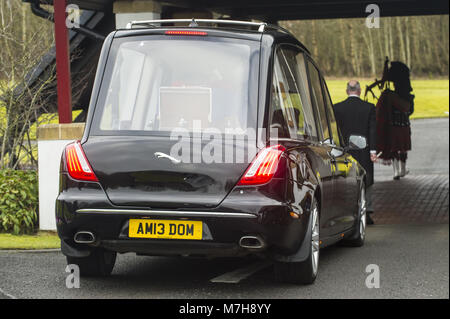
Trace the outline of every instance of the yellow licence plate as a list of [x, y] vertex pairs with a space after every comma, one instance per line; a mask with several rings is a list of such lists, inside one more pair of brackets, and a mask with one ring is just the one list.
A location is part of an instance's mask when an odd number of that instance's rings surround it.
[[142, 219], [129, 219], [129, 237], [136, 238], [149, 238], [172, 239], [181, 239], [202, 240], [202, 222], [200, 221], [160, 220]]

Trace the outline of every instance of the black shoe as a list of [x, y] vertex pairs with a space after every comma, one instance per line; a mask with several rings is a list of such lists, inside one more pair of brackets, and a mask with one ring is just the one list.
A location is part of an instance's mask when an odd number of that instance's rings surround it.
[[374, 212], [367, 212], [366, 217], [367, 226], [368, 225], [374, 225], [374, 222], [370, 215]]

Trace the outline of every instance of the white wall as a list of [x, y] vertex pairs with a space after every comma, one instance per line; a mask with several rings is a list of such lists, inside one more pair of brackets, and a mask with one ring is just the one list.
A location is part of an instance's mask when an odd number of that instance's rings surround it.
[[39, 230], [56, 230], [55, 213], [55, 203], [59, 189], [59, 175], [61, 155], [66, 145], [72, 142], [72, 140], [38, 140], [38, 171], [39, 193]]
[[129, 22], [133, 21], [154, 20], [160, 19], [160, 13], [150, 12], [142, 12], [138, 13], [117, 13], [115, 14], [116, 18], [116, 29], [124, 29]]

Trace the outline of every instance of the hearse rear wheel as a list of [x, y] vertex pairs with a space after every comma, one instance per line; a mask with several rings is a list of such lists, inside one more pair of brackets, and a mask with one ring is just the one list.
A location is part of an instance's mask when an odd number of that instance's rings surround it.
[[302, 262], [279, 262], [275, 263], [275, 275], [278, 281], [305, 285], [314, 283], [317, 276], [319, 263], [320, 245], [320, 230], [319, 209], [316, 201], [314, 198], [311, 208], [311, 220], [310, 224], [311, 230], [311, 235], [310, 239], [311, 243], [309, 247], [310, 250], [307, 259]]
[[68, 264], [75, 264], [79, 266], [80, 272], [80, 276], [91, 277], [99, 277], [106, 276], [110, 275], [112, 271], [115, 264], [117, 254], [118, 253], [99, 248], [94, 249], [88, 257], [66, 257]]

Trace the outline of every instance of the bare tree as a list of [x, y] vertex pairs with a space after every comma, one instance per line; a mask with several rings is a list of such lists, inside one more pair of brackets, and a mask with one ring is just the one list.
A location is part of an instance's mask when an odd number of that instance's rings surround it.
[[337, 76], [348, 76], [352, 75], [367, 76], [372, 76], [382, 69], [385, 56], [389, 56], [390, 60], [400, 60], [410, 66], [415, 76], [448, 75], [449, 69], [449, 15], [440, 16], [388, 17], [381, 17], [379, 29], [368, 29], [365, 24], [365, 19], [346, 19], [307, 21], [289, 21], [280, 23], [291, 31], [311, 50], [314, 57], [328, 75]]
[[[48, 123], [56, 118], [56, 86], [55, 63], [48, 64], [48, 59], [54, 59], [53, 38], [53, 23], [27, 13], [30, 9], [20, 0], [0, 0], [0, 168], [10, 168], [15, 169], [24, 167], [33, 168], [37, 167], [37, 147], [35, 133], [37, 127], [42, 124]], [[72, 72], [72, 100], [75, 106], [89, 84], [89, 80], [96, 68], [93, 64], [90, 69], [86, 68], [79, 72]], [[71, 53], [71, 62], [81, 57], [83, 53], [78, 50]], [[42, 65], [38, 63], [45, 54], [45, 61]]]
[[[43, 118], [39, 116], [47, 111], [48, 100], [54, 97], [55, 92], [54, 83], [54, 69], [47, 70], [48, 75], [41, 80], [35, 81], [31, 87], [29, 80], [32, 72], [36, 71], [35, 66], [37, 61], [42, 54], [48, 50], [52, 40], [51, 25], [47, 27], [47, 33], [44, 28], [29, 28], [23, 4], [18, 0], [0, 1], [0, 42], [2, 48], [0, 52], [0, 168], [10, 168], [15, 169], [19, 167], [20, 163], [26, 163], [36, 167], [36, 145], [34, 139], [30, 134], [30, 128], [34, 122], [38, 126], [42, 120], [48, 122], [52, 116]], [[13, 19], [16, 17], [22, 17], [22, 19]]]

